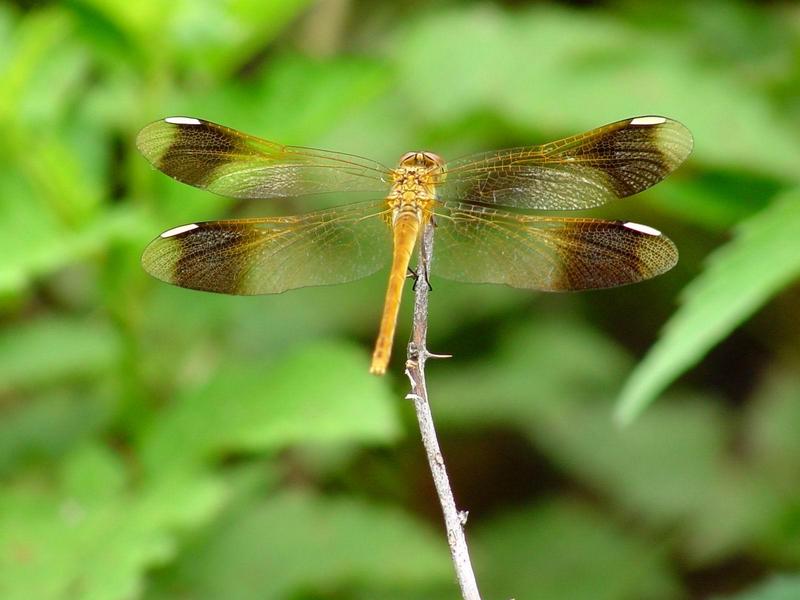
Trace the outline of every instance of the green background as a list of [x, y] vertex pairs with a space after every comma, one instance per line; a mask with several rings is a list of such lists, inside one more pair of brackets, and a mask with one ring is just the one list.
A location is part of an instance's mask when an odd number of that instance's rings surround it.
[[366, 372], [384, 293], [385, 273], [348, 285], [294, 291], [274, 297], [224, 297], [174, 288], [149, 279], [138, 264], [141, 250], [158, 232], [183, 223], [240, 214], [296, 214], [319, 206], [315, 201], [237, 203], [179, 184], [152, 169], [134, 148], [135, 134], [147, 122], [170, 115], [199, 116], [274, 140], [358, 153], [392, 165], [405, 150], [428, 149], [450, 158], [476, 151], [548, 141], [627, 117], [659, 113], [682, 121], [695, 135], [695, 152], [684, 167], [653, 190], [594, 213], [655, 225], [676, 241], [682, 260], [669, 274], [637, 286], [579, 294], [550, 295], [433, 280], [429, 348], [455, 358], [428, 363], [430, 393], [458, 503], [471, 512], [467, 533], [484, 598], [605, 599], [724, 598], [786, 600], [800, 598], [800, 8], [796, 2], [611, 2], [600, 3], [242, 0], [222, 2], [75, 0], [0, 3], [0, 596], [4, 599], [450, 599], [458, 594], [402, 368], [412, 294], [407, 288], [390, 374], [380, 379]]

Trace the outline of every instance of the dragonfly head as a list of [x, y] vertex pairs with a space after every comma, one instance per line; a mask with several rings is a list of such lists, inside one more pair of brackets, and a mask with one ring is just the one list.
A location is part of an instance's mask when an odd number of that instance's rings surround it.
[[412, 151], [407, 153], [402, 156], [399, 162], [399, 167], [421, 167], [427, 170], [433, 170], [438, 169], [443, 170], [444, 166], [444, 162], [442, 158], [432, 152], [422, 151]]

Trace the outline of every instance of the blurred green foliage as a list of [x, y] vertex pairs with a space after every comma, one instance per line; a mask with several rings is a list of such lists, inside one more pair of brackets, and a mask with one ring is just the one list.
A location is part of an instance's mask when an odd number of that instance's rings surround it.
[[236, 214], [292, 214], [312, 209], [316, 200], [238, 204], [179, 184], [153, 171], [134, 149], [135, 132], [151, 120], [174, 114], [199, 116], [275, 140], [357, 153], [391, 164], [408, 149], [426, 148], [450, 157], [480, 150], [535, 143], [640, 114], [663, 114], [681, 120], [695, 133], [696, 151], [684, 168], [651, 191], [598, 212], [649, 223], [667, 232], [683, 253], [680, 265], [666, 276], [634, 287], [560, 297], [433, 280], [429, 344], [456, 358], [429, 366], [429, 387], [457, 497], [471, 515], [467, 531], [485, 598], [609, 599], [718, 598], [781, 600], [800, 598], [800, 192], [800, 9], [796, 4], [714, 1], [568, 3], [237, 0], [231, 2], [66, 0], [0, 3], [0, 477], [0, 595], [3, 599], [254, 598], [445, 599], [457, 593], [401, 366], [410, 305], [406, 300], [390, 376], [375, 379], [366, 372], [382, 300], [384, 278], [260, 298], [223, 297], [175, 289], [148, 279], [139, 266], [140, 251], [158, 232], [181, 223]]

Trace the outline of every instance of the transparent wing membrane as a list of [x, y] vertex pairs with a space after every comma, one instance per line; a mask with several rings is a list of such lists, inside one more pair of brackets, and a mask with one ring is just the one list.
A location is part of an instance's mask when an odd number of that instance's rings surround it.
[[179, 181], [222, 195], [237, 198], [273, 198], [299, 196], [326, 192], [365, 191], [386, 194], [389, 188], [389, 170], [376, 162], [356, 156], [308, 148], [285, 146], [265, 140], [207, 121], [186, 117], [171, 117], [148, 125], [137, 135], [137, 148], [158, 169]]
[[461, 203], [438, 203], [435, 212], [436, 226], [432, 274], [460, 282], [505, 284], [513, 287], [546, 291], [560, 291], [608, 288], [645, 280], [667, 271], [677, 262], [678, 254], [673, 243], [654, 229], [633, 223], [592, 219], [566, 219], [513, 214], [491, 208]]
[[299, 216], [203, 222], [181, 226], [165, 232], [148, 245], [142, 257], [142, 263], [146, 271], [160, 280], [183, 287], [227, 294], [247, 295], [279, 293], [294, 288], [342, 283], [366, 277], [385, 266], [391, 258], [391, 230], [387, 218], [387, 204], [383, 201], [373, 201], [320, 211]]
[[446, 172], [438, 186], [439, 196], [444, 200], [455, 200], [528, 209], [557, 210], [580, 210], [598, 206], [617, 198], [629, 196], [645, 190], [660, 181], [680, 165], [691, 152], [693, 141], [691, 134], [681, 123], [662, 117], [638, 117], [610, 124], [588, 132], [544, 145], [510, 149], [476, 155], [448, 163]]
[[[682, 124], [663, 117], [649, 116], [627, 119], [548, 144], [476, 155], [447, 164], [444, 174], [435, 169], [420, 174], [421, 180], [434, 187], [441, 201], [434, 202], [437, 226], [434, 273], [458, 281], [507, 284], [515, 287], [554, 291], [611, 287], [648, 279], [671, 268], [677, 260], [676, 248], [666, 237], [646, 226], [616, 221], [553, 218], [514, 214], [495, 209], [493, 205], [527, 209], [584, 209], [643, 191], [663, 179], [686, 159], [692, 148], [692, 136]], [[351, 281], [374, 272], [389, 261], [392, 245], [390, 203], [385, 200], [350, 205], [300, 216], [197, 223], [170, 230], [149, 245], [142, 259], [146, 270], [158, 278], [185, 287], [232, 294], [268, 294], [298, 287]], [[172, 117], [147, 125], [136, 138], [139, 149], [152, 164], [177, 180], [227, 196], [239, 198], [287, 197], [324, 192], [375, 192], [387, 196], [394, 173], [376, 162], [350, 155], [277, 144], [210, 122], [188, 117]]]

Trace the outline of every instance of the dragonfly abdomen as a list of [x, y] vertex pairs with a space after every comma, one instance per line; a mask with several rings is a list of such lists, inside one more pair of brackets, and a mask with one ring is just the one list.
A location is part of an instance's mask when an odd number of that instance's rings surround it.
[[390, 357], [401, 299], [402, 291], [411, 257], [420, 229], [419, 209], [407, 209], [401, 208], [396, 209], [393, 218], [393, 257], [380, 328], [373, 355], [370, 373], [381, 374], [385, 373]]

